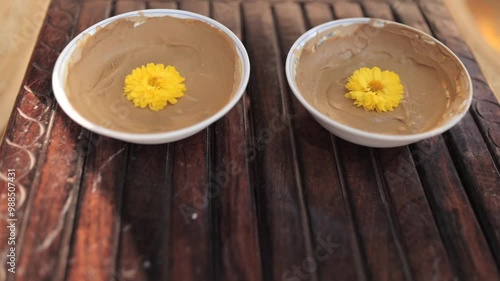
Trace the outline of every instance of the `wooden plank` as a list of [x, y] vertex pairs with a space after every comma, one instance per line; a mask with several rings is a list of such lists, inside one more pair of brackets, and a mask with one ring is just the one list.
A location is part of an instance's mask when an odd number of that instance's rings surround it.
[[[127, 151], [127, 144], [119, 141], [88, 133], [85, 138], [88, 143], [87, 157], [84, 168], [84, 173], [78, 206], [79, 208], [75, 224], [75, 228], [66, 276], [70, 280], [90, 280], [101, 279], [108, 280], [114, 277], [120, 220], [121, 199]], [[111, 1], [104, 1], [100, 2], [87, 2], [83, 5], [78, 25], [78, 31], [82, 31], [89, 26], [109, 16], [111, 9]]]
[[180, 9], [197, 13], [204, 15], [209, 16], [210, 10], [210, 6], [208, 1], [187, 0], [180, 2]]
[[[404, 147], [377, 150], [378, 161], [385, 190], [385, 200], [390, 201], [392, 215], [399, 233], [402, 238], [403, 249], [408, 260], [414, 280], [430, 280], [434, 278], [441, 280], [451, 280], [457, 278], [447, 254], [421, 183], [409, 149]], [[419, 161], [419, 165], [425, 164]]]
[[58, 108], [55, 116], [45, 159], [39, 163], [37, 175], [39, 184], [35, 194], [30, 210], [26, 215], [28, 219], [26, 226], [24, 238], [18, 238], [23, 249], [18, 266], [17, 280], [63, 280], [67, 264], [74, 219], [76, 210], [85, 152], [79, 144], [79, 136], [82, 132], [82, 128], [68, 119]]
[[[172, 152], [172, 165], [168, 168], [170, 184], [173, 193], [171, 211], [169, 262], [171, 270], [169, 279], [176, 280], [202, 280], [214, 278], [213, 234], [213, 219], [211, 215], [212, 203], [208, 195], [208, 185], [210, 181], [209, 175], [212, 169], [212, 161], [211, 148], [213, 144], [213, 129], [211, 127], [187, 139], [175, 143]], [[201, 2], [187, 1], [181, 3], [180, 9], [187, 10], [209, 16], [209, 2]]]
[[[390, 200], [393, 209], [392, 213], [397, 223], [397, 228], [403, 238], [402, 242], [409, 261], [414, 280], [430, 280], [434, 278], [442, 280], [451, 280], [457, 276], [453, 269], [432, 214], [417, 172], [415, 165], [423, 165], [426, 161], [417, 158], [415, 163], [408, 147], [397, 147], [399, 148], [379, 149], [376, 152], [380, 169], [379, 175], [382, 175], [387, 196], [387, 200]], [[363, 2], [365, 14], [370, 17], [394, 20], [390, 6], [385, 3], [367, 1]]]
[[[318, 280], [328, 280], [332, 275], [341, 280], [356, 280], [359, 273], [353, 263], [360, 259], [360, 252], [350, 246], [357, 240], [352, 224], [345, 210], [346, 206], [339, 180], [336, 172], [337, 168], [331, 144], [331, 134], [321, 127], [294, 97], [290, 97], [294, 117], [291, 121], [295, 134], [297, 146], [299, 163], [303, 179], [304, 191], [309, 213], [313, 245], [313, 249], [322, 249], [322, 241], [332, 242], [333, 247], [323, 250], [327, 254], [313, 256], [317, 265]], [[282, 59], [284, 65], [288, 51], [298, 37], [305, 32], [305, 26], [300, 5], [296, 3], [281, 3], [274, 6], [279, 33]], [[306, 16], [310, 21], [317, 24], [333, 19], [327, 4], [323, 3], [311, 3], [306, 5]], [[304, 276], [309, 273], [308, 268], [301, 265]], [[303, 274], [293, 273], [289, 276], [301, 277]], [[322, 164], [318, 166], [318, 159], [321, 159]], [[287, 94], [292, 95], [291, 90]]]
[[331, 9], [330, 5], [326, 3], [320, 2], [313, 2], [304, 4], [306, 20], [309, 29], [310, 28], [333, 20]]
[[167, 160], [169, 145], [131, 145], [126, 183], [124, 189], [119, 258], [115, 277], [120, 281], [133, 280], [165, 280], [168, 276], [168, 253], [169, 243], [168, 228], [171, 203], [171, 189], [167, 189], [168, 182], [166, 172], [169, 164]]
[[[500, 171], [500, 134], [496, 133], [500, 131], [500, 126], [498, 120], [500, 113], [500, 105], [489, 87], [474, 58], [471, 52], [461, 38], [457, 27], [450, 16], [448, 10], [441, 1], [427, 1], [421, 0], [421, 9], [426, 15], [426, 19], [429, 23], [436, 37], [457, 54], [468, 70], [473, 82], [473, 89], [474, 99], [470, 111], [476, 122], [486, 143], [496, 165], [497, 171]], [[498, 235], [494, 234], [498, 239]]]
[[[411, 272], [407, 256], [402, 245], [402, 238], [393, 217], [390, 203], [385, 199], [386, 195], [378, 171], [377, 162], [374, 156], [374, 150], [349, 143], [339, 139], [334, 141], [342, 172], [345, 178], [346, 192], [349, 196], [361, 243], [369, 276], [374, 280], [397, 280], [410, 279]], [[336, 18], [363, 17], [361, 6], [357, 3], [340, 2], [333, 4], [333, 10]]]
[[[445, 134], [448, 145], [450, 149], [450, 154], [454, 161], [461, 181], [467, 191], [467, 194], [472, 202], [477, 214], [482, 214], [477, 217], [488, 239], [493, 253], [499, 252], [500, 222], [500, 190], [494, 188], [500, 181], [500, 176], [496, 168], [487, 146], [480, 137], [481, 134], [469, 112], [460, 123]], [[429, 33], [431, 27], [421, 24], [426, 21], [415, 3], [412, 4], [406, 4], [403, 8], [414, 11], [411, 13], [401, 12], [405, 9], [399, 9], [398, 15], [403, 22], [417, 28], [422, 28]], [[472, 276], [477, 269], [474, 268], [474, 264], [468, 261], [467, 253], [463, 253], [463, 256], [458, 260], [460, 269], [465, 271], [464, 274]], [[498, 271], [486, 266], [482, 273], [486, 276], [493, 274], [498, 274]], [[485, 257], [477, 257], [480, 258], [486, 258], [491, 253], [486, 250]], [[477, 234], [477, 238], [481, 240], [481, 235]], [[440, 13], [439, 18], [446, 16]], [[472, 226], [477, 223], [471, 221]]]
[[147, 8], [150, 9], [177, 9], [177, 3], [175, 2], [165, 2], [155, 1], [151, 1], [147, 3]]
[[128, 1], [118, 1], [115, 5], [115, 15], [133, 11], [146, 9], [146, 5], [144, 2], [135, 0], [130, 0]]
[[[466, 65], [475, 85], [473, 89], [479, 91], [475, 96], [471, 109], [464, 119], [447, 134], [451, 149], [451, 154], [458, 168], [470, 199], [474, 207], [481, 225], [498, 263], [500, 262], [500, 188], [500, 172], [500, 134], [496, 133], [500, 131], [500, 105], [489, 88], [478, 86], [485, 80], [476, 62], [471, 58], [470, 51], [462, 47], [457, 48], [457, 44], [450, 45], [453, 51], [457, 51], [459, 57]], [[460, 34], [444, 5], [440, 0], [433, 3], [428, 2], [422, 4], [422, 9], [425, 13], [437, 38], [445, 42], [461, 41]], [[483, 139], [479, 138], [481, 134]]]
[[475, 217], [456, 171], [453, 166], [452, 161], [447, 151], [446, 145], [441, 137], [435, 137], [413, 145], [412, 153], [417, 159], [421, 159], [425, 164], [417, 166], [426, 194], [445, 245], [449, 258], [453, 264], [456, 274], [464, 280], [497, 280], [499, 276], [490, 250]]
[[[78, 136], [82, 129], [69, 121], [55, 109], [55, 101], [52, 96], [50, 83], [51, 69], [57, 58], [57, 54], [67, 43], [72, 35], [81, 4], [76, 1], [53, 1], [49, 8], [46, 20], [41, 29], [42, 34], [50, 32], [52, 36], [41, 36], [38, 40], [23, 83], [23, 88], [19, 94], [4, 141], [0, 150], [0, 179], [1, 183], [0, 198], [1, 205], [6, 207], [0, 210], [0, 217], [7, 219], [7, 169], [16, 169], [15, 183], [16, 208], [15, 220], [17, 237], [14, 245], [7, 245], [9, 231], [0, 231], [0, 236], [6, 243], [0, 246], [0, 251], [4, 265], [0, 270], [0, 280], [39, 280], [44, 279], [59, 280], [65, 269], [72, 218], [76, 207], [74, 203], [78, 193], [78, 184], [81, 173], [81, 164], [83, 157], [77, 153]], [[16, 247], [16, 274], [9, 273], [5, 264], [9, 247]], [[49, 136], [53, 139], [50, 143], [46, 140]], [[50, 269], [43, 265], [50, 264]], [[51, 168], [52, 165], [59, 168]]]
[[[168, 183], [166, 172], [168, 165], [168, 156], [171, 145], [167, 144], [153, 145], [136, 145], [132, 144], [130, 150], [126, 181], [123, 193], [123, 203], [118, 262], [114, 278], [121, 281], [132, 280], [164, 280], [168, 278], [169, 271], [168, 264], [168, 252], [169, 244], [168, 227], [171, 204], [171, 190], [166, 188]], [[135, 2], [117, 2], [114, 10], [117, 14], [146, 8], [146, 3], [133, 1]], [[155, 3], [161, 6], [177, 7], [175, 3]]]
[[338, 159], [342, 175], [345, 179], [345, 195], [350, 202], [360, 243], [365, 259], [363, 264], [370, 280], [398, 280], [409, 279], [410, 273], [398, 241], [394, 229], [394, 222], [390, 219], [381, 185], [378, 180], [378, 175], [374, 170], [369, 148], [358, 146], [340, 139], [335, 139], [334, 144], [338, 152]]
[[82, 188], [72, 247], [67, 275], [68, 280], [93, 280], [98, 279], [109, 280], [115, 277], [115, 260], [117, 255], [119, 239], [121, 202], [124, 179], [124, 173], [126, 166], [127, 144], [100, 136], [96, 140], [95, 150], [88, 157], [85, 164], [85, 175], [82, 182]]
[[[225, 116], [215, 124], [216, 141], [215, 146], [215, 169], [211, 177], [212, 183], [217, 192], [213, 201], [216, 206], [214, 212], [218, 219], [218, 247], [220, 262], [220, 268], [216, 268], [216, 280], [251, 280], [258, 281], [262, 280], [262, 268], [258, 236], [256, 207], [253, 188], [251, 184], [250, 170], [247, 161], [247, 155], [240, 149], [248, 146], [247, 135], [246, 131], [250, 129], [248, 111], [249, 99], [246, 92], [241, 101]], [[231, 29], [241, 40], [242, 32], [240, 9], [239, 3], [230, 3], [212, 2], [213, 18]]]
[[341, 2], [336, 2], [332, 5], [335, 18], [338, 19], [348, 18], [355, 17], [362, 17], [363, 13], [361, 7], [359, 3], [343, 1]]
[[387, 3], [381, 2], [376, 2], [368, 0], [364, 0], [362, 3], [364, 9], [363, 9], [367, 16], [372, 18], [376, 18], [395, 21], [390, 7]]
[[401, 2], [393, 4], [393, 8], [396, 18], [400, 21], [411, 23], [411, 26], [424, 32], [432, 36], [432, 32], [427, 24], [425, 19], [421, 13], [419, 7], [413, 2]]
[[248, 92], [250, 97], [253, 115], [254, 134], [255, 138], [246, 151], [254, 159], [250, 159], [255, 169], [254, 183], [256, 187], [259, 221], [260, 241], [263, 265], [264, 279], [280, 280], [287, 277], [296, 265], [300, 265], [307, 256], [310, 249], [303, 217], [305, 211], [302, 204], [301, 196], [298, 192], [300, 185], [300, 179], [297, 171], [295, 149], [289, 125], [292, 117], [288, 107], [288, 102], [284, 87], [284, 81], [272, 12], [268, 3], [259, 2], [243, 4], [243, 9], [246, 44], [252, 64], [252, 70]]

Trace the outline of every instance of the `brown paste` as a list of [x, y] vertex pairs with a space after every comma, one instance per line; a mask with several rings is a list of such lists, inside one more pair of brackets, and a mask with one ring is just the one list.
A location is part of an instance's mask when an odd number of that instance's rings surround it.
[[[296, 83], [305, 99], [318, 110], [329, 117], [344, 124], [366, 131], [387, 134], [412, 134], [431, 130], [454, 115], [463, 105], [468, 96], [467, 75], [458, 61], [442, 46], [432, 41], [430, 37], [391, 23], [382, 24], [373, 20], [370, 24], [357, 24], [334, 28], [317, 36], [306, 44], [300, 55], [296, 71]], [[399, 75], [405, 90], [402, 103], [392, 112], [379, 113], [375, 111], [366, 111], [361, 107], [353, 106], [353, 100], [344, 97], [348, 77], [356, 70], [362, 67], [371, 68], [377, 66], [384, 70], [393, 71]]]
[[[240, 79], [240, 64], [234, 44], [228, 36], [211, 25], [198, 20], [163, 17], [146, 18], [141, 15], [133, 18], [117, 20], [100, 29], [93, 35], [85, 38], [71, 57], [66, 79], [66, 89], [70, 103], [84, 117], [96, 124], [114, 130], [135, 133], [159, 133], [183, 128], [204, 120], [223, 108], [229, 101]], [[169, 105], [161, 111], [153, 111], [148, 108], [138, 108], [125, 98], [123, 91], [125, 77], [134, 69], [148, 63], [154, 63], [174, 66], [185, 79], [187, 90], [184, 97], [180, 98], [176, 105]]]

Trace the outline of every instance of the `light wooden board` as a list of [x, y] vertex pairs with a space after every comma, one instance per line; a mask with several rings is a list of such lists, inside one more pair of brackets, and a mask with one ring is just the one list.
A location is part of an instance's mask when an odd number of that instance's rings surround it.
[[20, 1], [0, 1], [0, 33], [5, 40], [0, 40], [0, 140], [4, 131], [23, 78], [35, 43], [50, 0], [22, 0]]

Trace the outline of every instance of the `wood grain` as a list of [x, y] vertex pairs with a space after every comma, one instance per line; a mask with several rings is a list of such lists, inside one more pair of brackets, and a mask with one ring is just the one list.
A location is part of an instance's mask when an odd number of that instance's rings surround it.
[[[423, 165], [422, 161], [415, 162], [408, 147], [400, 147], [398, 148], [378, 149], [376, 153], [379, 166], [379, 173], [383, 179], [384, 188], [386, 193], [386, 199], [392, 206], [392, 213], [397, 224], [397, 228], [403, 238], [402, 243], [411, 268], [414, 280], [452, 280], [458, 278], [448, 257], [424, 191], [417, 173], [416, 165]], [[391, 20], [395, 20], [389, 4], [366, 1], [363, 4], [366, 16]]]
[[[327, 280], [329, 276], [335, 276], [341, 279], [354, 280], [358, 274], [356, 268], [351, 265], [355, 260], [354, 255], [358, 254], [350, 245], [356, 240], [354, 231], [345, 210], [346, 206], [339, 180], [329, 132], [322, 128], [293, 96], [292, 91], [288, 90], [294, 117], [291, 121], [295, 134], [299, 162], [304, 190], [304, 195], [307, 205], [311, 228], [311, 232], [314, 250], [320, 253], [320, 249], [326, 251], [324, 257], [317, 253], [316, 261], [318, 265], [318, 280]], [[282, 65], [285, 61], [288, 51], [297, 38], [305, 31], [305, 26], [300, 5], [296, 3], [281, 3], [274, 6], [279, 34]], [[328, 5], [324, 3], [311, 3], [306, 5], [306, 16], [309, 22], [317, 24], [330, 20], [332, 16]], [[322, 243], [325, 239], [333, 243], [334, 247], [326, 249], [322, 249]], [[321, 165], [318, 165], [318, 159], [321, 159]], [[322, 11], [318, 15], [314, 11]]]
[[298, 191], [301, 184], [298, 178], [293, 139], [290, 130], [290, 119], [294, 117], [289, 110], [287, 97], [284, 91], [279, 49], [276, 38], [275, 25], [270, 4], [261, 2], [243, 5], [243, 10], [246, 41], [250, 58], [253, 63], [250, 83], [248, 90], [251, 102], [254, 130], [253, 134], [254, 138], [251, 147], [247, 148], [248, 155], [255, 155], [255, 159], [251, 160], [256, 169], [256, 173], [254, 183], [256, 187], [259, 217], [259, 225], [261, 253], [264, 270], [264, 278], [278, 280], [282, 278], [288, 278], [295, 266], [300, 265], [307, 256], [308, 242], [304, 236], [304, 227], [302, 203]]
[[[0, 269], [0, 280], [309, 280], [500, 280], [498, 269], [499, 213], [498, 195], [499, 167], [498, 105], [470, 53], [439, 0], [393, 2], [392, 6], [381, 1], [281, 2], [229, 2], [169, 1], [53, 0], [26, 77], [26, 87], [21, 91], [4, 141], [0, 147], [0, 183], [5, 184], [4, 171], [13, 168], [17, 170], [18, 198], [18, 274], [10, 275]], [[146, 8], [178, 8], [211, 16], [228, 27], [244, 41], [253, 65], [247, 94], [229, 113], [207, 129], [187, 139], [170, 144], [146, 146], [125, 143], [88, 132], [71, 121], [57, 106], [51, 93], [50, 74], [58, 54], [75, 33], [110, 15]], [[330, 135], [304, 109], [287, 86], [283, 67], [289, 48], [306, 29], [335, 18], [362, 16], [398, 20], [435, 35], [457, 53], [468, 68], [473, 78], [475, 95], [472, 109], [460, 124], [445, 134], [409, 146], [389, 149], [373, 149], [352, 144]], [[0, 189], [0, 202], [5, 202], [5, 189]], [[0, 244], [0, 253], [5, 256], [6, 247]], [[0, 232], [0, 239], [6, 239], [7, 232]], [[5, 209], [0, 209], [0, 217], [6, 217]]]
[[[165, 172], [167, 170], [170, 145], [163, 144], [161, 145], [131, 145], [130, 150], [123, 196], [120, 231], [120, 240], [117, 267], [115, 273], [115, 280], [125, 281], [130, 280], [166, 280], [169, 274], [168, 261], [169, 238], [168, 228], [171, 203], [171, 189], [167, 187], [167, 176]], [[116, 2], [115, 13], [118, 14], [146, 8], [146, 3], [135, 1], [131, 2]], [[172, 9], [176, 7], [175, 3], [160, 3], [164, 4], [170, 4]]]
[[147, 3], [147, 7], [150, 9], [176, 9], [178, 5], [177, 4], [176, 2], [164, 2], [160, 1], [156, 0], [158, 1], [151, 1]]
[[[49, 70], [55, 62], [57, 51], [63, 48], [72, 34], [80, 6], [76, 1], [59, 2], [54, 0], [49, 9], [47, 19], [42, 28], [42, 32], [52, 32], [54, 37], [42, 37], [35, 48], [35, 55], [29, 65], [24, 87], [19, 96], [20, 101], [13, 113], [11, 124], [22, 130], [11, 129], [0, 151], [2, 172], [12, 168], [16, 169], [17, 200], [16, 213], [18, 217], [16, 249], [18, 255], [24, 251], [25, 255], [18, 261], [17, 274], [18, 280], [40, 280], [44, 278], [59, 280], [63, 277], [69, 249], [69, 238], [71, 234], [79, 181], [83, 157], [77, 153], [78, 137], [82, 129], [69, 121], [54, 106], [55, 102], [50, 93], [50, 83], [40, 83], [51, 76]], [[6, 266], [1, 268], [0, 279], [7, 280]], [[8, 190], [2, 188], [2, 206], [7, 206], [4, 192]], [[52, 136], [53, 142], [48, 143], [44, 141], [47, 136]], [[0, 247], [3, 254], [6, 249], [7, 242]], [[0, 213], [2, 217], [6, 217], [5, 208]], [[35, 169], [37, 164], [46, 169]], [[61, 166], [54, 170], [53, 166]], [[11, 281], [15, 275], [10, 275]], [[46, 206], [53, 207], [48, 210]], [[57, 32], [53, 32], [55, 26]]]
[[[391, 207], [385, 199], [385, 192], [381, 183], [376, 160], [372, 149], [352, 144], [338, 138], [335, 142], [335, 146], [345, 181], [346, 196], [350, 202], [355, 221], [355, 225], [358, 232], [361, 248], [363, 252], [365, 270], [371, 280], [401, 280], [410, 278], [411, 273], [407, 258], [403, 248], [400, 235], [396, 228], [391, 212]], [[363, 17], [361, 6], [356, 3], [341, 2], [332, 4], [335, 18], [358, 17]]]
[[130, 1], [118, 1], [115, 5], [114, 13], [115, 15], [133, 11], [146, 9], [146, 5], [145, 2], [135, 0], [133, 1], [128, 0]]
[[[467, 67], [478, 92], [474, 93], [475, 97], [470, 111], [458, 125], [450, 130], [446, 136], [451, 148], [450, 153], [455, 162], [470, 199], [475, 209], [479, 221], [498, 262], [500, 262], [500, 188], [500, 164], [500, 139], [498, 134], [490, 133], [500, 129], [499, 121], [500, 111], [500, 105], [489, 89], [475, 85], [485, 80], [467, 48], [457, 48], [457, 43], [449, 47], [458, 53], [459, 58], [464, 62], [468, 62]], [[426, 15], [437, 38], [444, 41], [461, 41], [460, 34], [442, 2], [430, 3], [423, 2], [422, 9]], [[477, 138], [480, 134], [484, 138]], [[477, 97], [481, 97], [480, 101]]]
[[[128, 144], [101, 136], [87, 133], [83, 141], [87, 142], [86, 152], [87, 156], [84, 167], [84, 174], [81, 184], [77, 215], [75, 221], [75, 230], [73, 236], [66, 276], [67, 280], [93, 280], [98, 279], [111, 280], [115, 274], [115, 262], [118, 246], [122, 189], [124, 180], [124, 174]], [[102, 1], [100, 2], [87, 2], [83, 4], [80, 18], [77, 27], [77, 32], [81, 32], [89, 26], [109, 16], [112, 8], [111, 1]]]
[[[214, 235], [213, 231], [212, 202], [210, 196], [208, 186], [210, 182], [209, 174], [211, 173], [213, 164], [212, 146], [214, 141], [213, 136], [213, 126], [185, 140], [175, 143], [172, 152], [172, 164], [168, 169], [168, 175], [173, 192], [170, 223], [170, 232], [169, 267], [171, 271], [170, 279], [183, 278], [183, 280], [205, 280], [213, 278], [214, 274], [213, 243]], [[189, 1], [181, 3], [180, 9], [192, 11], [209, 16], [209, 2], [202, 2]]]
[[[257, 281], [262, 280], [262, 267], [258, 237], [257, 214], [255, 199], [255, 191], [252, 185], [251, 173], [247, 156], [241, 149], [249, 146], [247, 131], [249, 130], [249, 100], [246, 92], [241, 101], [225, 116], [215, 124], [215, 161], [210, 183], [216, 192], [213, 201], [216, 205], [214, 209], [214, 214], [218, 219], [218, 246], [216, 258], [220, 259], [216, 274], [216, 280], [252, 280]], [[213, 18], [226, 26], [242, 40], [242, 23], [239, 3], [217, 3], [212, 3]]]
[[[495, 194], [500, 192], [492, 187], [499, 186], [500, 176], [488, 149], [487, 145], [484, 141], [491, 143], [489, 138], [478, 138], [481, 134], [470, 113], [468, 113], [459, 124], [445, 134], [446, 140], [450, 149], [450, 154], [454, 161], [459, 173], [461, 181], [466, 189], [475, 209], [478, 219], [483, 227], [482, 231], [488, 236], [490, 244], [494, 253], [498, 252], [499, 242], [499, 232], [493, 229], [497, 229], [500, 222], [500, 201]], [[423, 28], [424, 31], [430, 32], [430, 27], [422, 24], [425, 20], [416, 4], [408, 4], [396, 10], [403, 22], [418, 28]], [[456, 27], [451, 25], [450, 20], [436, 2], [433, 5], [433, 12], [429, 11], [427, 6], [427, 17], [434, 15], [440, 10], [439, 19], [434, 16], [434, 21], [433, 32], [439, 37], [444, 32], [436, 29], [438, 25], [450, 27], [450, 31], [446, 36], [457, 37]], [[474, 78], [474, 69], [467, 68]], [[413, 13], [402, 12], [404, 9], [413, 11]], [[470, 111], [474, 114], [474, 106]], [[461, 59], [469, 59], [462, 56]], [[492, 276], [498, 276], [498, 272]], [[424, 8], [428, 4], [424, 4]], [[466, 50], [459, 50], [463, 52]]]

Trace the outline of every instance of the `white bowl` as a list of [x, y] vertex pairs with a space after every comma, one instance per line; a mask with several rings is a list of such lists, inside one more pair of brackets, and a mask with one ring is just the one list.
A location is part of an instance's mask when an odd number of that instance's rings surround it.
[[[250, 63], [246, 49], [236, 35], [226, 27], [220, 23], [210, 18], [194, 13], [180, 10], [162, 9], [152, 9], [148, 10], [135, 11], [118, 15], [104, 20], [88, 28], [73, 39], [65, 48], [60, 55], [55, 65], [52, 78], [52, 85], [55, 97], [63, 111], [78, 124], [91, 131], [109, 137], [130, 142], [144, 144], [155, 144], [172, 142], [189, 137], [204, 129], [219, 119], [235, 106], [242, 96], [249, 80], [250, 70]], [[64, 89], [65, 80], [69, 59], [78, 46], [79, 41], [87, 34], [93, 35], [97, 29], [119, 19], [139, 16], [154, 17], [169, 16], [178, 18], [199, 20], [205, 22], [222, 31], [234, 42], [241, 67], [241, 76], [240, 83], [230, 100], [222, 109], [206, 119], [193, 125], [177, 130], [159, 133], [128, 133], [114, 130], [100, 126], [83, 117], [70, 103]]]
[[[472, 101], [472, 83], [469, 75], [464, 65], [452, 51], [436, 39], [412, 27], [390, 21], [366, 18], [351, 18], [328, 22], [311, 29], [298, 38], [289, 51], [286, 62], [285, 69], [288, 82], [295, 96], [299, 101], [322, 126], [333, 134], [341, 138], [356, 144], [372, 147], [395, 147], [409, 144], [441, 134], [448, 130], [459, 122], [467, 112]], [[468, 96], [460, 106], [460, 111], [456, 115], [432, 130], [420, 133], [407, 135], [397, 135], [373, 133], [354, 128], [334, 120], [320, 112], [303, 97], [295, 81], [296, 70], [303, 47], [311, 40], [328, 33], [329, 29], [356, 24], [367, 24], [374, 20], [378, 23], [376, 25], [394, 24], [408, 29], [409, 31], [416, 32], [423, 38], [430, 40], [442, 46], [445, 51], [458, 62], [466, 75], [468, 90]]]

